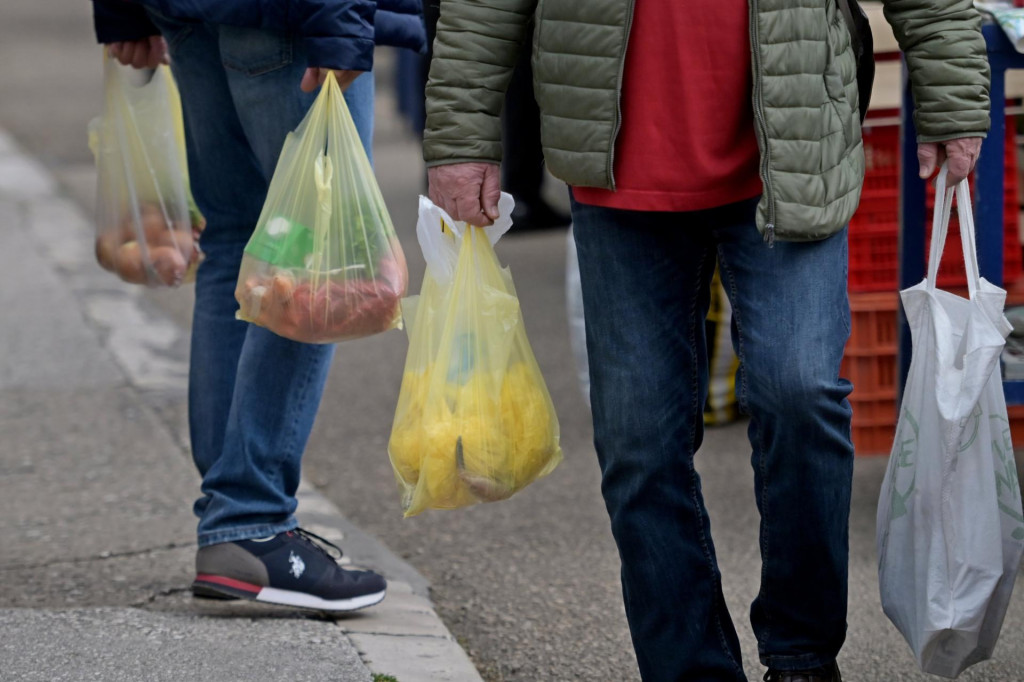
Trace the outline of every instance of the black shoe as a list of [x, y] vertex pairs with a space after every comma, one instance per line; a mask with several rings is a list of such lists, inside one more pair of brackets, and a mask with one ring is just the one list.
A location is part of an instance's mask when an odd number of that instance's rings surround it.
[[842, 680], [837, 663], [833, 663], [829, 665], [807, 670], [795, 671], [782, 671], [771, 669], [768, 670], [763, 678], [764, 682], [842, 682]]
[[513, 223], [512, 232], [532, 231], [567, 227], [571, 222], [570, 216], [556, 209], [539, 197], [529, 199], [516, 197], [514, 207], [511, 215]]
[[370, 571], [343, 569], [323, 545], [336, 549], [340, 558], [341, 550], [325, 539], [301, 529], [296, 529], [267, 538], [214, 544], [198, 550], [196, 558], [197, 576], [191, 587], [194, 594], [203, 597], [238, 598], [325, 611], [350, 611], [374, 605], [384, 599], [387, 585], [383, 577]]

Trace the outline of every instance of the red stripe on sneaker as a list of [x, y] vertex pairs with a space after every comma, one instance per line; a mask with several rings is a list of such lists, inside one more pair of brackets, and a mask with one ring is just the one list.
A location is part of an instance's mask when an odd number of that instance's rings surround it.
[[226, 577], [209, 574], [197, 574], [196, 581], [211, 583], [225, 586], [240, 590], [257, 594], [261, 591], [262, 587], [258, 585], [245, 582]]

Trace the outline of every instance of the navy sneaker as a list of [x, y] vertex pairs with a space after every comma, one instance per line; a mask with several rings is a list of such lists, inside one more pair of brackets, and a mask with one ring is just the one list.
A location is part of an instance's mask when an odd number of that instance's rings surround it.
[[764, 677], [764, 682], [842, 682], [838, 666], [834, 661], [832, 664], [809, 670], [799, 671], [780, 671], [769, 668]]
[[341, 550], [327, 540], [300, 528], [266, 538], [214, 544], [199, 549], [196, 558], [197, 575], [191, 589], [196, 596], [219, 598], [238, 598], [325, 611], [351, 611], [377, 604], [385, 598], [386, 580], [372, 571], [341, 568], [326, 547], [334, 548], [341, 557]]

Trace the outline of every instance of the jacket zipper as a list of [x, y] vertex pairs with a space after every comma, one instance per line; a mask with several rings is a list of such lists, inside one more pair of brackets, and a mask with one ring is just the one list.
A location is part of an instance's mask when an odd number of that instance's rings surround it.
[[753, 62], [753, 104], [755, 120], [762, 150], [760, 172], [767, 204], [767, 221], [764, 232], [764, 241], [770, 249], [774, 246], [775, 236], [775, 203], [769, 174], [770, 160], [770, 151], [768, 141], [768, 131], [764, 111], [762, 96], [762, 81], [760, 51], [760, 44], [757, 26], [757, 6], [758, 0], [749, 0], [750, 15], [749, 22], [749, 29]]
[[627, 8], [627, 17], [625, 27], [625, 41], [617, 79], [616, 94], [616, 118], [613, 130], [608, 163], [608, 174], [612, 192], [616, 189], [614, 174], [615, 145], [621, 128], [622, 116], [621, 108], [622, 94], [622, 86], [624, 75], [626, 54], [628, 46], [635, 5], [635, 0], [629, 0]]

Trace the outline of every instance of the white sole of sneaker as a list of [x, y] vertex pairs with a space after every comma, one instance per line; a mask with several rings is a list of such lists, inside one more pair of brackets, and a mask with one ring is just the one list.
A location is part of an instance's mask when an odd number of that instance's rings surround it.
[[309, 594], [269, 587], [263, 587], [258, 594], [254, 597], [255, 601], [308, 608], [326, 611], [353, 611], [374, 605], [382, 601], [386, 595], [386, 590], [371, 594], [340, 600], [327, 600]]

